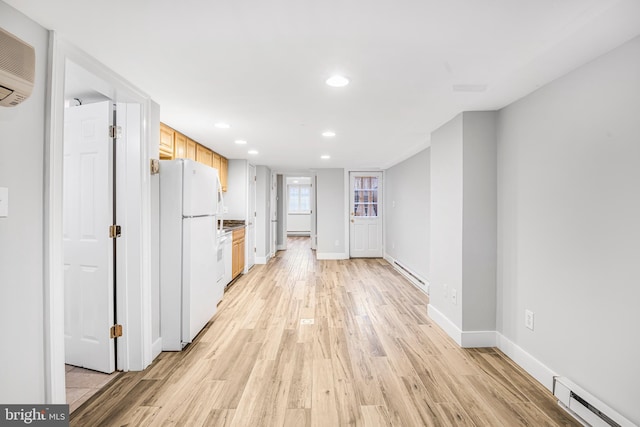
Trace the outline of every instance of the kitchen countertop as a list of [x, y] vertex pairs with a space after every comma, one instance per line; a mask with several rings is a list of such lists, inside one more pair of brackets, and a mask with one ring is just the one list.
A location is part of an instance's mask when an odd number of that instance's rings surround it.
[[229, 232], [237, 229], [244, 228], [246, 225], [244, 221], [240, 220], [224, 220], [223, 223], [223, 232]]

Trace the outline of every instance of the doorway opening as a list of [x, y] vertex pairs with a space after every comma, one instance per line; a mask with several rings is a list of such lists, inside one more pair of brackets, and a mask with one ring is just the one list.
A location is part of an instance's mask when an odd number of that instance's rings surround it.
[[312, 219], [313, 191], [312, 176], [287, 176], [285, 183], [284, 200], [283, 209], [286, 214], [286, 237], [292, 237], [299, 236], [310, 237], [312, 229]]
[[117, 324], [117, 301], [118, 251], [117, 236], [111, 226], [117, 224], [117, 169], [118, 157], [117, 108], [110, 96], [99, 89], [103, 84], [97, 77], [71, 61], [67, 61], [65, 72], [62, 193], [62, 238], [64, 273], [64, 351], [66, 400], [72, 410], [88, 399], [113, 378], [117, 368], [117, 338], [111, 334], [111, 327]]

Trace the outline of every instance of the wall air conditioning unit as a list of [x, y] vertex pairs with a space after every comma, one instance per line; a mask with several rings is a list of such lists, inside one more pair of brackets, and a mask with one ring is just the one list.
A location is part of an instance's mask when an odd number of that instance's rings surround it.
[[17, 105], [26, 99], [31, 95], [33, 89], [35, 77], [35, 51], [33, 47], [11, 34], [0, 28], [0, 106], [12, 107]]
[[595, 427], [637, 427], [636, 425], [580, 387], [566, 378], [562, 377], [554, 377], [553, 384], [553, 394], [558, 400], [558, 404], [566, 410], [571, 415], [584, 425]]

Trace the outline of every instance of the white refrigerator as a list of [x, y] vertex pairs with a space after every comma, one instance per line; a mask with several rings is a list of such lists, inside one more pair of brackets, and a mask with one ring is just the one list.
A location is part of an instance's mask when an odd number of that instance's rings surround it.
[[213, 316], [224, 293], [224, 287], [218, 277], [225, 272], [217, 271], [218, 231], [218, 222], [222, 208], [221, 189], [217, 170], [188, 159], [160, 161], [160, 332], [162, 339], [162, 351], [178, 351], [191, 342]]

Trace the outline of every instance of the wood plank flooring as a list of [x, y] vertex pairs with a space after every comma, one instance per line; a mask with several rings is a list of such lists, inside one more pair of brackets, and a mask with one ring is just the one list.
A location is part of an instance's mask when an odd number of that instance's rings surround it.
[[428, 297], [411, 285], [384, 260], [359, 259], [340, 261], [316, 261], [307, 238], [289, 238], [287, 251], [282, 251], [265, 266], [256, 266], [229, 288], [216, 315], [194, 342], [182, 352], [162, 353], [146, 371], [124, 373], [71, 415], [71, 426], [334, 426], [351, 425], [376, 426], [578, 426], [576, 422], [558, 407], [551, 394], [497, 349], [461, 349], [426, 316]]

